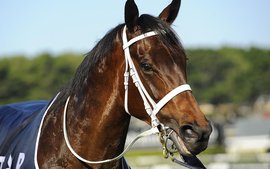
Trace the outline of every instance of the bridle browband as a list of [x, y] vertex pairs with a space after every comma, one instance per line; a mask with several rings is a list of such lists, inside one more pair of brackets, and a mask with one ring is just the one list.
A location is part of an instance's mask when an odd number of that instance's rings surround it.
[[[88, 164], [98, 164], [110, 162], [121, 159], [125, 153], [129, 151], [133, 144], [139, 139], [143, 137], [155, 134], [158, 134], [165, 130], [165, 128], [163, 124], [158, 121], [157, 115], [164, 106], [173, 98], [177, 95], [183, 92], [192, 90], [188, 84], [184, 84], [177, 87], [170, 92], [166, 95], [157, 103], [153, 100], [145, 88], [140, 78], [133, 62], [130, 54], [129, 47], [136, 42], [149, 37], [159, 35], [153, 31], [145, 33], [134, 38], [128, 41], [126, 31], [126, 25], [123, 30], [122, 36], [123, 44], [123, 48], [125, 56], [125, 64], [126, 62], [124, 77], [125, 97], [124, 104], [125, 110], [129, 115], [133, 115], [128, 111], [128, 93], [129, 77], [131, 76], [133, 82], [137, 88], [143, 100], [146, 112], [151, 118], [151, 129], [148, 130], [138, 135], [124, 150], [121, 154], [114, 158], [105, 160], [97, 161], [90, 161], [85, 159], [78, 154], [76, 152], [72, 147], [69, 141], [66, 128], [66, 123], [67, 109], [70, 98], [69, 96], [65, 104], [63, 118], [63, 126], [64, 138], [68, 148], [75, 157], [81, 161]], [[180, 162], [179, 164], [185, 166], [185, 164]], [[159, 129], [161, 125], [162, 129]]]

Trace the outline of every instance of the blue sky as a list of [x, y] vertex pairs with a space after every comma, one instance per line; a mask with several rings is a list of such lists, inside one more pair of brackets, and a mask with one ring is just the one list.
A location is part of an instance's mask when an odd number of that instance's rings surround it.
[[[74, 1], [68, 0], [1, 0], [0, 3], [0, 56], [15, 54], [19, 54], [34, 55], [43, 52], [51, 52], [56, 54], [67, 51], [85, 53], [89, 51], [100, 38], [111, 28], [124, 21], [124, 0], [112, 0], [108, 2], [101, 1], [79, 0]], [[182, 0], [182, 4], [180, 12], [176, 21], [174, 22], [173, 27], [178, 34], [185, 47], [213, 47], [230, 46], [245, 47], [256, 46], [266, 48], [270, 48], [270, 0], [259, 0], [255, 1], [249, 0]], [[158, 15], [166, 5], [170, 3], [170, 0], [135, 0], [138, 6], [141, 14], [146, 13], [154, 15]]]

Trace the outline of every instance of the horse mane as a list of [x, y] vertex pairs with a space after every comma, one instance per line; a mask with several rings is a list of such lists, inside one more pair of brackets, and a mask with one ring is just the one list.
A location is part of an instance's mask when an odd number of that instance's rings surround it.
[[[79, 90], [82, 90], [81, 87], [85, 80], [88, 76], [90, 71], [94, 69], [98, 62], [102, 60], [110, 52], [111, 52], [114, 47], [115, 43], [113, 43], [118, 35], [119, 32], [122, 37], [122, 32], [121, 31], [125, 24], [120, 24], [109, 31], [95, 46], [91, 51], [86, 54], [84, 59], [77, 69], [73, 78], [61, 91], [58, 97], [59, 102], [58, 103], [62, 105], [66, 101], [67, 97], [75, 93]], [[150, 31], [156, 31], [161, 41], [171, 52], [179, 54], [179, 51], [184, 52], [180, 54], [185, 53], [183, 48], [177, 36], [168, 24], [160, 19], [147, 14], [143, 14], [138, 18], [138, 22], [139, 28], [142, 32], [142, 33], [146, 33]]]

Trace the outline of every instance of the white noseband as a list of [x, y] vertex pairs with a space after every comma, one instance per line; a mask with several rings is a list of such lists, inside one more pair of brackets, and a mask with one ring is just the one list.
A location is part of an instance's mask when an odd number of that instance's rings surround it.
[[156, 116], [163, 107], [173, 98], [177, 95], [185, 91], [191, 91], [190, 85], [186, 84], [181, 85], [174, 89], [166, 95], [157, 103], [153, 100], [145, 88], [141, 81], [137, 71], [132, 60], [129, 49], [129, 46], [140, 40], [144, 39], [145, 38], [157, 35], [157, 33], [153, 31], [140, 35], [128, 41], [126, 31], [126, 25], [123, 30], [122, 38], [123, 42], [123, 49], [124, 49], [126, 65], [125, 70], [124, 76], [125, 96], [125, 104], [124, 102], [126, 112], [130, 115], [128, 108], [128, 84], [129, 76], [131, 76], [133, 80], [133, 82], [137, 88], [143, 100], [146, 112], [151, 117], [151, 121], [152, 127], [157, 127], [160, 123]]

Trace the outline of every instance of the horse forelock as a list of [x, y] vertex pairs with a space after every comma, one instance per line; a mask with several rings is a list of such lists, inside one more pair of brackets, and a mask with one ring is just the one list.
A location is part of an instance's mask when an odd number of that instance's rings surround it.
[[157, 33], [158, 35], [160, 40], [170, 51], [171, 52], [175, 54], [184, 54], [185, 57], [185, 54], [184, 49], [177, 35], [174, 31], [169, 24], [163, 21], [159, 18], [151, 16], [151, 15], [144, 14], [140, 16], [138, 20], [138, 24], [142, 32], [142, 33], [146, 33], [150, 31], [158, 32]]

